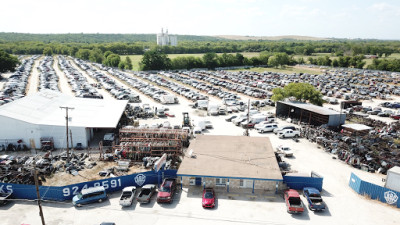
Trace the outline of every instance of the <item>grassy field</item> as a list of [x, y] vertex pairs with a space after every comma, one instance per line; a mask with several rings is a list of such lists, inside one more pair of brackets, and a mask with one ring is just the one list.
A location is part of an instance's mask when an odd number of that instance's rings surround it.
[[[139, 70], [139, 62], [141, 61], [142, 57], [142, 55], [130, 55], [126, 56], [121, 56], [121, 60], [125, 60], [126, 57], [130, 57], [132, 62], [133, 68], [135, 71]], [[185, 57], [190, 56], [197, 57], [201, 57], [205, 54], [200, 53], [198, 54], [168, 54], [168, 56], [171, 60], [172, 59], [179, 57]], [[258, 57], [259, 56], [259, 52], [243, 52], [245, 53], [240, 53], [244, 56], [250, 58], [256, 56]], [[224, 53], [217, 53], [218, 55], [222, 55]], [[232, 54], [234, 54], [233, 52]]]
[[[302, 67], [286, 67], [285, 69], [263, 68], [254, 68], [250, 70], [253, 71], [261, 72], [268, 71], [275, 72], [290, 73], [310, 73], [319, 74], [323, 73], [314, 69], [309, 69]], [[139, 63], [142, 59], [142, 55], [130, 55], [126, 56], [120, 56], [123, 61], [126, 57], [130, 57], [132, 61], [133, 70], [139, 70]], [[311, 56], [297, 55], [294, 56], [295, 59], [303, 58], [306, 62], [308, 57], [317, 58], [321, 56], [329, 56], [333, 60], [339, 58], [329, 53], [316, 53]], [[199, 54], [170, 54], [167, 56], [171, 59], [178, 57], [186, 57], [188, 56], [201, 57], [204, 55], [201, 53]], [[242, 54], [246, 57], [250, 58], [255, 56], [258, 57], [260, 52], [245, 52], [240, 54]], [[400, 53], [395, 53], [386, 58], [391, 59], [400, 59]], [[365, 68], [372, 63], [373, 59], [365, 59], [366, 63]], [[219, 56], [223, 53], [218, 53]]]

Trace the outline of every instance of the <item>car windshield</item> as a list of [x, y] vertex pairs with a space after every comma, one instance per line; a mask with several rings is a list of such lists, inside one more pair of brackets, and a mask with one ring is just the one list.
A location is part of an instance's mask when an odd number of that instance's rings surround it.
[[213, 198], [213, 193], [211, 192], [206, 192], [204, 196], [204, 198], [209, 199]]
[[160, 192], [170, 192], [170, 187], [163, 186], [160, 188]]

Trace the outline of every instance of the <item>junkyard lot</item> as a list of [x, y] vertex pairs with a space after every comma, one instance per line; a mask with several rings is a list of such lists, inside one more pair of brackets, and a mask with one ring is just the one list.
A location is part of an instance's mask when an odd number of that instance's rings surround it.
[[[156, 203], [154, 198], [149, 205], [141, 206], [137, 203], [126, 209], [121, 209], [118, 203], [119, 192], [111, 194], [110, 200], [102, 203], [89, 205], [78, 209], [73, 207], [70, 202], [60, 203], [44, 203], [44, 216], [48, 224], [98, 224], [103, 221], [113, 221], [119, 224], [130, 224], [134, 222], [142, 224], [185, 224], [189, 223], [198, 224], [208, 223], [213, 224], [304, 224], [303, 219], [308, 224], [397, 224], [400, 218], [400, 211], [377, 201], [373, 201], [358, 195], [348, 187], [350, 172], [354, 172], [362, 178], [378, 184], [383, 176], [372, 174], [355, 169], [338, 160], [334, 160], [331, 155], [318, 148], [316, 144], [311, 143], [304, 139], [297, 143], [291, 140], [282, 140], [272, 133], [260, 134], [251, 129], [250, 136], [270, 136], [273, 147], [283, 144], [291, 147], [294, 151], [294, 157], [286, 160], [292, 165], [292, 169], [302, 173], [309, 173], [313, 170], [324, 176], [324, 187], [323, 196], [328, 206], [328, 211], [320, 213], [315, 213], [308, 210], [302, 215], [291, 215], [287, 213], [283, 200], [280, 195], [256, 195], [256, 200], [250, 200], [251, 192], [243, 193], [231, 193], [233, 200], [228, 198], [226, 190], [217, 190], [218, 202], [216, 209], [210, 210], [204, 210], [201, 206], [201, 190], [184, 189], [178, 194], [172, 205], [160, 205]], [[189, 101], [183, 97], [179, 96], [180, 105], [166, 105], [175, 114], [175, 118], [141, 120], [141, 124], [146, 123], [150, 125], [154, 123], [160, 123], [166, 120], [170, 121], [171, 125], [180, 125], [182, 121], [182, 112], [187, 111], [194, 120], [201, 118], [209, 120], [213, 123], [214, 129], [209, 130], [205, 134], [242, 135], [244, 130], [224, 120], [227, 116], [209, 117], [200, 117], [205, 112], [194, 110], [188, 106]], [[40, 218], [38, 214], [38, 209], [34, 202], [14, 202], [4, 207], [0, 207], [3, 211], [0, 216], [4, 224], [40, 224]], [[152, 99], [140, 95], [143, 102], [159, 107]], [[285, 125], [286, 122], [279, 120], [279, 125]], [[304, 197], [302, 202], [306, 203]]]

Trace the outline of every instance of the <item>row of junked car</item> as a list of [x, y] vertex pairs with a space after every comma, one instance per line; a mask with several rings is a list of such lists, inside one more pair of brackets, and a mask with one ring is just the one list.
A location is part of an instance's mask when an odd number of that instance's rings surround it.
[[135, 75], [154, 83], [158, 85], [169, 89], [173, 92], [177, 94], [181, 95], [192, 101], [200, 100], [204, 100], [208, 99], [208, 95], [204, 95], [185, 86], [181, 84], [179, 84], [163, 77], [161, 76], [165, 73], [161, 72], [158, 74], [136, 73]]
[[26, 59], [21, 59], [21, 64], [17, 67], [15, 72], [11, 74], [7, 81], [4, 85], [2, 90], [0, 92], [0, 105], [2, 105], [8, 103], [25, 96], [29, 77], [30, 77], [30, 73], [32, 69], [34, 62], [39, 56], [35, 55]]
[[[257, 85], [253, 85], [249, 83], [243, 83], [244, 80], [238, 79], [232, 79], [228, 82], [228, 76], [224, 75], [224, 71], [217, 71], [213, 72], [209, 71], [193, 71], [189, 72], [183, 72], [190, 77], [198, 79], [217, 86], [223, 87], [231, 91], [236, 91], [234, 92], [245, 94], [245, 95], [257, 98], [268, 98], [272, 96], [271, 90], [266, 90], [260, 89]], [[230, 94], [229, 92], [226, 93]]]
[[[185, 75], [185, 72], [181, 73], [182, 74], [174, 73], [168, 73], [160, 72], [159, 74], [163, 75], [166, 77], [173, 79], [186, 85], [196, 89], [209, 95], [215, 96], [221, 98], [226, 98], [241, 99], [239, 98], [241, 97], [236, 94], [229, 92], [224, 91], [221, 87], [218, 87], [209, 83], [202, 82], [190, 77]], [[192, 100], [200, 100], [185, 93], [178, 93]]]
[[76, 97], [90, 98], [94, 98], [103, 99], [103, 97], [98, 91], [95, 87], [99, 87], [95, 84], [94, 83], [90, 84], [85, 76], [81, 73], [74, 67], [71, 64], [69, 60], [68, 60], [63, 56], [59, 55], [58, 57], [58, 61], [60, 69], [62, 70], [67, 78], [72, 91], [74, 92]]
[[[390, 117], [396, 120], [400, 119], [400, 112], [399, 107], [400, 109], [400, 103], [395, 103], [397, 102], [392, 103], [388, 102], [385, 102], [380, 104], [381, 107], [376, 107], [372, 108], [371, 106], [365, 106], [357, 105], [347, 109], [346, 110], [347, 113], [352, 113], [357, 112], [366, 113], [364, 114], [365, 116], [372, 115], [376, 115], [380, 117]], [[397, 111], [385, 109], [381, 108], [384, 107], [395, 109], [399, 109]]]
[[[130, 186], [123, 188], [121, 195], [119, 199], [119, 204], [123, 207], [128, 207], [132, 205], [135, 199], [139, 204], [145, 204], [150, 202], [154, 194], [157, 193], [157, 197], [156, 199], [157, 203], [173, 203], [175, 195], [177, 191], [176, 186], [176, 180], [172, 178], [165, 178], [158, 190], [155, 184], [147, 184], [142, 187], [136, 196], [137, 188], [134, 186]], [[80, 207], [86, 204], [97, 202], [102, 202], [108, 198], [105, 188], [103, 186], [94, 187], [85, 189], [84, 188], [81, 192], [74, 196], [72, 202], [75, 207]], [[203, 190], [202, 201], [202, 206], [205, 208], [211, 208], [215, 207], [216, 198], [214, 190], [211, 188], [206, 188]]]
[[58, 81], [59, 81], [59, 77], [53, 67], [54, 61], [53, 57], [51, 56], [45, 56], [43, 60], [40, 63], [37, 69], [40, 71], [39, 78], [39, 85], [38, 90], [49, 89], [55, 91], [60, 91]]
[[80, 59], [75, 59], [75, 63], [83, 70], [92, 78], [98, 82], [102, 87], [112, 95], [115, 99], [120, 100], [127, 100], [132, 103], [134, 103], [141, 102], [140, 97], [140, 96], [133, 92], [131, 89], [117, 83], [114, 77], [105, 73], [100, 72], [97, 68], [90, 63], [84, 61]]

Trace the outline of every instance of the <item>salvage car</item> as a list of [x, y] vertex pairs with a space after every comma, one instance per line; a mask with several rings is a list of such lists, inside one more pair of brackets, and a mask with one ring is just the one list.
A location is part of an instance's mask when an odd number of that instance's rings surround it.
[[320, 193], [316, 188], [310, 187], [305, 187], [303, 190], [303, 196], [306, 197], [308, 204], [308, 208], [311, 210], [320, 211], [325, 210], [326, 207], [324, 201], [323, 201]]

